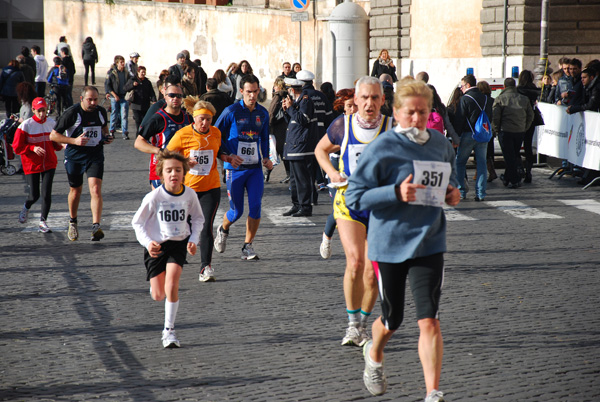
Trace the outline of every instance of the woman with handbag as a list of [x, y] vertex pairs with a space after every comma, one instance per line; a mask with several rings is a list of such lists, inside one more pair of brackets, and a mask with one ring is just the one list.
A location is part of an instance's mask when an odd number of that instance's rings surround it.
[[[127, 90], [126, 99], [130, 101], [130, 106], [133, 113], [133, 118], [136, 124], [136, 134], [139, 130], [140, 125], [152, 102], [156, 102], [156, 95], [152, 86], [152, 84], [146, 77], [146, 66], [138, 66], [137, 71], [137, 77], [132, 77], [126, 82], [125, 89]], [[130, 100], [131, 94], [134, 97]]]

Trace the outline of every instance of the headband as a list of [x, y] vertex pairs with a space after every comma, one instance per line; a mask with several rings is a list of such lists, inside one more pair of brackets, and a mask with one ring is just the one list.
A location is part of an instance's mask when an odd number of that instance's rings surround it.
[[214, 116], [213, 112], [205, 108], [201, 108], [193, 111], [193, 117], [195, 117], [201, 114], [207, 114], [211, 116], [211, 117]]

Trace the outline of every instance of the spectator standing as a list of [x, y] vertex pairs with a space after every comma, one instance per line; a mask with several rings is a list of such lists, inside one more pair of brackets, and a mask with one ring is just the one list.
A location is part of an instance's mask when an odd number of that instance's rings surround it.
[[169, 71], [165, 69], [163, 69], [159, 75], [159, 77], [156, 83], [156, 85], [158, 92], [158, 100], [160, 100], [164, 98], [162, 89], [166, 78], [169, 76]]
[[384, 96], [385, 98], [384, 103], [381, 108], [381, 114], [392, 117], [393, 115], [393, 110], [394, 92], [393, 81], [392, 77], [388, 74], [384, 73], [385, 74], [381, 74], [379, 78], [382, 83], [384, 92]]
[[21, 46], [21, 53], [20, 53], [25, 59], [25, 63], [29, 66], [31, 67], [34, 72], [34, 75], [37, 74], [37, 65], [31, 53], [29, 48], [25, 46]]
[[213, 78], [207, 79], [206, 88], [207, 92], [200, 96], [200, 100], [210, 102], [215, 109], [214, 119], [217, 120], [225, 108], [232, 104], [230, 97], [224, 92], [218, 90], [217, 80]]
[[541, 102], [548, 103], [552, 103], [549, 98], [550, 98], [550, 95], [552, 87], [552, 79], [550, 75], [546, 74], [544, 74], [540, 82], [541, 88], [540, 98], [539, 101]]
[[168, 71], [169, 75], [173, 75], [179, 78], [180, 82], [183, 78], [184, 74], [184, 69], [186, 62], [186, 56], [183, 52], [179, 52], [176, 57], [177, 63], [169, 67]]
[[59, 38], [59, 42], [56, 47], [54, 53], [56, 56], [61, 57], [61, 49], [65, 48], [67, 49], [67, 53], [65, 54], [72, 55], [71, 51], [70, 46], [67, 42], [67, 40], [66, 36], [62, 36]]
[[31, 53], [33, 56], [36, 66], [35, 86], [36, 92], [39, 97], [44, 97], [46, 88], [46, 80], [49, 66], [44, 56], [41, 54], [41, 50], [39, 46], [35, 45], [31, 49]]
[[62, 58], [61, 64], [67, 69], [68, 81], [68, 85], [66, 97], [66, 107], [69, 107], [73, 105], [72, 93], [74, 82], [74, 78], [76, 71], [73, 59], [70, 54], [70, 49], [68, 54], [67, 49], [63, 47], [60, 51], [61, 53], [61, 60]]
[[[230, 79], [227, 75], [222, 69], [217, 69], [212, 77], [217, 81], [217, 89], [222, 92], [226, 93], [231, 99], [233, 94], [233, 86]], [[218, 114], [215, 118], [218, 118]]]
[[234, 71], [233, 69], [232, 76], [233, 74], [232, 83], [234, 84], [235, 100], [238, 101], [242, 99], [241, 82], [242, 78], [247, 75], [253, 75], [253, 70], [250, 64], [247, 60], [242, 60], [238, 65]]
[[292, 71], [296, 74], [300, 71], [302, 70], [301, 64], [297, 62], [292, 65]]
[[146, 77], [146, 66], [138, 66], [136, 69], [138, 74], [134, 77], [130, 77], [125, 86], [125, 91], [129, 91], [133, 90], [134, 96], [133, 101], [131, 101], [130, 106], [133, 114], [133, 118], [136, 124], [136, 134], [139, 133], [141, 122], [150, 107], [151, 102], [155, 102], [157, 101], [155, 92], [151, 83]]
[[313, 177], [314, 149], [319, 139], [317, 122], [314, 118], [315, 108], [308, 94], [304, 93], [302, 89], [304, 82], [296, 79], [287, 78], [286, 82], [289, 96], [284, 98], [282, 102], [282, 108], [285, 113], [284, 117], [288, 124], [284, 149], [284, 158], [290, 162], [290, 183], [292, 207], [282, 215], [295, 217], [312, 216], [312, 204], [314, 176]]
[[520, 150], [526, 130], [530, 127], [533, 121], [533, 110], [529, 100], [526, 96], [519, 94], [514, 78], [507, 78], [504, 82], [504, 89], [494, 102], [493, 108], [492, 131], [497, 134], [502, 150], [506, 166], [505, 171], [501, 178], [505, 186], [509, 188], [516, 188], [521, 187], [521, 176], [518, 170], [520, 164]]
[[387, 49], [382, 49], [378, 58], [374, 63], [371, 74], [371, 76], [378, 78], [383, 74], [389, 74], [392, 78], [394, 83], [398, 80], [396, 74], [396, 68], [393, 61], [390, 57]]
[[277, 77], [282, 79], [289, 78], [296, 78], [296, 72], [292, 70], [292, 66], [291, 63], [286, 61], [282, 65], [282, 74]]
[[198, 90], [196, 84], [196, 68], [192, 61], [186, 61], [184, 68], [184, 74], [181, 83], [183, 91], [184, 97], [191, 96], [198, 96]]
[[196, 85], [198, 90], [198, 94], [201, 95], [205, 93], [206, 91], [206, 84], [208, 77], [205, 71], [201, 66], [201, 60], [196, 58], [193, 62], [195, 67], [196, 67]]
[[487, 142], [477, 142], [473, 137], [473, 130], [480, 115], [482, 110], [486, 110], [487, 106], [487, 99], [476, 86], [477, 82], [474, 75], [470, 74], [462, 78], [461, 83], [461, 89], [464, 95], [460, 98], [459, 105], [459, 114], [456, 119], [457, 124], [454, 128], [460, 137], [460, 143], [457, 150], [456, 168], [461, 198], [465, 200], [468, 189], [465, 184], [466, 178], [466, 164], [473, 150], [475, 151], [476, 165], [477, 173], [475, 185], [475, 201], [483, 201], [486, 195], [487, 181]]
[[26, 82], [31, 83], [33, 86], [35, 83], [35, 69], [32, 69], [31, 66], [26, 63], [26, 58], [22, 55], [21, 54], [16, 57], [16, 59], [19, 63], [19, 68], [23, 74], [25, 81]]
[[6, 116], [9, 117], [14, 114], [19, 112], [20, 106], [18, 102], [16, 89], [17, 85], [25, 80], [22, 71], [20, 70], [18, 61], [13, 58], [2, 71], [0, 75], [0, 94], [4, 100], [6, 111]]
[[[488, 176], [487, 183], [491, 182], [498, 177], [494, 165], [494, 153], [495, 155], [494, 139], [495, 135], [493, 135], [488, 142], [486, 163], [487, 163]], [[487, 99], [486, 108], [486, 113], [489, 119], [492, 116], [494, 99], [491, 95], [492, 92], [488, 82], [486, 81], [479, 81], [477, 84], [477, 88], [485, 95]], [[455, 143], [458, 144], [460, 140], [457, 135], [458, 142]]]
[[58, 117], [62, 114], [63, 110], [67, 108], [66, 104], [66, 100], [69, 87], [68, 84], [68, 74], [66, 68], [62, 65], [62, 61], [60, 57], [54, 57], [53, 61], [54, 65], [48, 72], [47, 81], [51, 87], [55, 87], [55, 90], [57, 98], [56, 109]]
[[84, 75], [84, 82], [86, 87], [89, 82], [89, 74], [91, 70], [91, 79], [92, 85], [96, 85], [95, 74], [95, 65], [98, 61], [98, 54], [96, 46], [91, 37], [87, 37], [84, 42], [82, 46], [82, 58], [85, 70]]
[[[532, 122], [526, 129], [523, 139], [523, 145], [526, 162], [524, 172], [521, 163], [520, 153], [518, 154], [519, 172], [524, 178], [525, 183], [532, 183], [532, 167], [536, 160], [536, 159], [533, 153], [532, 143], [535, 130], [535, 126]], [[531, 108], [535, 111], [535, 106], [537, 101], [540, 96], [541, 91], [534, 83], [534, 76], [532, 72], [528, 70], [523, 70], [519, 75], [518, 80], [517, 91], [522, 95], [526, 96], [529, 100]]]
[[123, 139], [129, 139], [128, 126], [128, 117], [129, 103], [125, 99], [126, 92], [125, 87], [127, 81], [131, 78], [125, 68], [125, 60], [123, 56], [119, 55], [114, 57], [114, 63], [108, 72], [105, 81], [105, 90], [107, 98], [111, 100], [110, 131], [111, 135], [115, 134], [117, 120], [121, 118], [121, 126]]
[[[283, 157], [284, 153], [284, 147], [288, 125], [288, 124], [284, 116], [285, 112], [282, 107], [283, 100], [288, 97], [288, 93], [286, 89], [285, 83], [282, 78], [277, 78], [274, 83], [274, 93], [269, 108], [269, 133], [275, 135], [276, 145], [276, 152], [282, 159], [286, 173], [286, 177], [280, 182], [287, 183], [290, 179], [290, 170], [289, 161]], [[270, 171], [264, 174], [270, 175]]]
[[22, 82], [17, 85], [17, 95], [18, 101], [21, 106], [19, 112], [19, 122], [22, 122], [27, 119], [32, 117], [34, 113], [32, 107], [33, 101], [37, 96], [34, 87], [30, 83], [26, 82]]
[[140, 56], [138, 52], [133, 52], [128, 56], [130, 57], [129, 61], [126, 62], [126, 68], [130, 76], [137, 77], [138, 63]]

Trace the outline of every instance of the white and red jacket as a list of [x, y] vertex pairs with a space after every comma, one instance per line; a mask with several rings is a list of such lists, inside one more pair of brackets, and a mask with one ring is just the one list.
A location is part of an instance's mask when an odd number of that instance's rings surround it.
[[[20, 155], [23, 168], [25, 174], [41, 173], [51, 169], [55, 169], [57, 165], [57, 158], [55, 152], [62, 149], [62, 145], [54, 142], [50, 140], [50, 134], [56, 123], [51, 117], [42, 122], [35, 115], [22, 123], [15, 132], [14, 140], [12, 145], [15, 152]], [[35, 146], [40, 146], [46, 151], [44, 156], [40, 156], [33, 151]]]

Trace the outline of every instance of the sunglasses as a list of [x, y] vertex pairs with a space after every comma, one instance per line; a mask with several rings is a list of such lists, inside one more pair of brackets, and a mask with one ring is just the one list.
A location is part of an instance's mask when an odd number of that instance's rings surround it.
[[183, 94], [172, 93], [168, 93], [167, 96], [171, 98], [179, 98], [179, 99], [183, 98]]

